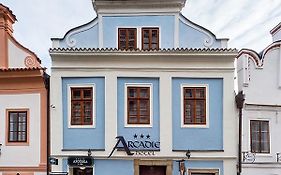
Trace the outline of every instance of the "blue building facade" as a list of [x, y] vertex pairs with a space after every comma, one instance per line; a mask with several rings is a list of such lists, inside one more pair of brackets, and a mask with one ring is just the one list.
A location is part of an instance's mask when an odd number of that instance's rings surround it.
[[135, 0], [118, 1], [94, 0], [93, 5], [98, 17], [88, 23], [68, 31], [63, 38], [52, 38], [53, 46], [50, 50], [53, 65], [51, 83], [51, 135], [52, 139], [51, 148], [51, 158], [59, 160], [57, 164], [52, 165], [52, 173], [107, 175], [113, 174], [134, 175], [175, 175], [180, 174], [197, 175], [227, 175], [236, 174], [237, 155], [236, 112], [234, 102], [234, 84], [233, 80], [234, 72], [233, 63], [237, 50], [227, 48], [227, 39], [217, 39], [214, 34], [184, 17], [180, 12], [186, 0], [172, 0], [163, 2], [159, 0], [145, 1], [140, 2]]

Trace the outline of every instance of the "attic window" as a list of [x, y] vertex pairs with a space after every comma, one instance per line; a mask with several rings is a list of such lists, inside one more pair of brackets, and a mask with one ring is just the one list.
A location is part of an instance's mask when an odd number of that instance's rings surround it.
[[159, 48], [159, 28], [142, 28], [142, 49], [145, 50], [158, 50]]
[[118, 31], [118, 49], [125, 50], [133, 50], [137, 48], [137, 44], [136, 40], [137, 34], [137, 29], [135, 28], [119, 28]]

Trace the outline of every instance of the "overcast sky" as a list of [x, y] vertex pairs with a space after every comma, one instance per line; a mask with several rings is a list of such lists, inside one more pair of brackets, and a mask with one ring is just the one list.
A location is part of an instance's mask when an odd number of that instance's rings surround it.
[[[249, 48], [259, 52], [272, 42], [271, 36], [269, 31], [281, 21], [281, 0], [188, 0], [182, 12], [188, 19], [210, 30], [219, 38], [229, 38], [229, 47], [238, 49], [245, 48]], [[66, 32], [72, 28], [86, 23], [92, 20], [96, 15], [93, 8], [91, 0], [0, 0], [0, 2], [11, 9], [16, 16], [18, 21], [14, 24], [14, 37], [22, 44], [37, 54], [42, 61], [43, 66], [49, 68], [51, 64], [50, 58], [48, 50], [51, 46], [51, 38], [63, 37]]]

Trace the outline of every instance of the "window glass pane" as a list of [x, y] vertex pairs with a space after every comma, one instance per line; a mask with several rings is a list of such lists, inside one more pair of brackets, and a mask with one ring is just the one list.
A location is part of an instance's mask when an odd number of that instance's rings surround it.
[[129, 97], [137, 97], [137, 89], [135, 88], [129, 88]]
[[193, 97], [192, 89], [186, 88], [185, 89], [185, 95], [184, 93], [185, 98], [189, 98]]
[[156, 30], [152, 30], [152, 43], [153, 43], [157, 44], [158, 42], [158, 31]]
[[73, 94], [72, 98], [75, 99], [80, 99], [81, 97], [81, 93], [80, 89], [75, 90], [77, 89], [72, 89], [72, 96]]
[[81, 116], [81, 106], [80, 102], [73, 102], [72, 108], [73, 114], [73, 116], [77, 116], [75, 117], [80, 116]]
[[84, 116], [91, 116], [92, 112], [92, 103], [90, 102], [84, 102]]
[[134, 115], [134, 116], [137, 115], [137, 101], [131, 100], [130, 99], [128, 108], [129, 110], [129, 116]]
[[205, 98], [205, 88], [196, 88], [196, 98]]
[[11, 112], [9, 112], [10, 123], [11, 122], [16, 122], [17, 120], [17, 113]]
[[138, 122], [137, 117], [135, 116], [130, 116], [128, 119], [128, 123], [130, 124], [134, 124]]
[[149, 44], [143, 44], [143, 50], [148, 50], [149, 48]]
[[91, 99], [92, 97], [92, 89], [87, 89], [83, 91], [84, 99]]
[[149, 44], [149, 30], [143, 30], [143, 44]]
[[193, 121], [194, 111], [194, 103], [190, 100], [185, 100], [185, 124], [189, 124], [195, 122]]
[[148, 115], [149, 113], [149, 101], [147, 100], [143, 100], [141, 101], [140, 102], [140, 115]]
[[149, 96], [149, 88], [141, 88], [140, 91], [140, 97], [143, 98], [148, 98]]
[[149, 124], [149, 116], [140, 116], [140, 123], [147, 124]]
[[16, 141], [17, 137], [17, 133], [15, 132], [9, 132], [9, 141]]

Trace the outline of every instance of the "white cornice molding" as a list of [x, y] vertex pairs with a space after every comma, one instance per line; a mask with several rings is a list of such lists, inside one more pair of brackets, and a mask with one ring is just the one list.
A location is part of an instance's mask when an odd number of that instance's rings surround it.
[[105, 13], [118, 13], [122, 12], [127, 13], [148, 12], [180, 12], [183, 7], [184, 7], [186, 0], [172, 0], [168, 1], [158, 0], [124, 0], [96, 0], [92, 0], [93, 5], [95, 10], [98, 14]]

